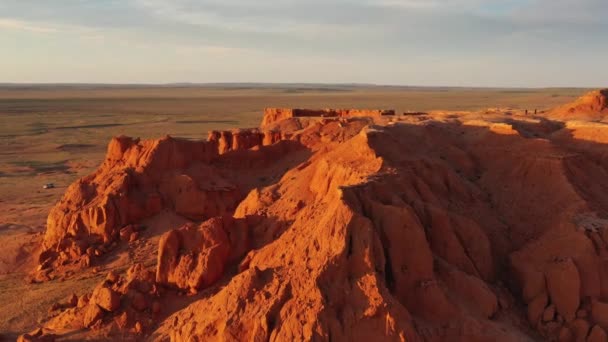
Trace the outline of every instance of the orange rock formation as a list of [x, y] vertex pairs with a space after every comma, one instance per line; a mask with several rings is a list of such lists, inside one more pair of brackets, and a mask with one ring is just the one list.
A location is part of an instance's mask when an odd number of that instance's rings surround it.
[[551, 117], [569, 120], [603, 120], [608, 114], [608, 89], [602, 89], [593, 91], [586, 94], [574, 102], [556, 108], [547, 114]]
[[[144, 142], [123, 137], [111, 141], [106, 159], [96, 173], [73, 184], [50, 214], [37, 279], [42, 280], [67, 267], [103, 264], [97, 255], [138, 230], [144, 217], [159, 220], [166, 215], [177, 215], [190, 222], [179, 228], [161, 231], [154, 265], [135, 265], [123, 276], [112, 274], [89, 294], [72, 301], [44, 329], [105, 329], [109, 335], [127, 332], [157, 340], [394, 341], [523, 341], [527, 340], [604, 341], [608, 327], [608, 218], [608, 198], [604, 190], [608, 172], [605, 146], [568, 137], [568, 127], [544, 120], [538, 123], [510, 118], [508, 123], [484, 125], [450, 121], [413, 124], [376, 115], [365, 117], [309, 118], [309, 112], [266, 110], [263, 125], [274, 129], [211, 132], [207, 141], [195, 142], [169, 138]], [[183, 292], [193, 297], [188, 304], [168, 311], [170, 304]]]
[[[88, 267], [90, 258], [98, 254], [99, 247], [118, 240], [121, 228], [159, 213], [165, 208], [190, 219], [199, 220], [221, 215], [234, 209], [247, 192], [238, 182], [224, 176], [213, 164], [224, 154], [277, 143], [282, 137], [270, 134], [266, 135], [255, 130], [239, 130], [232, 132], [211, 132], [208, 141], [195, 142], [168, 137], [155, 141], [142, 141], [125, 137], [117, 137], [110, 142], [106, 158], [97, 172], [76, 182], [69, 187], [61, 202], [54, 207], [48, 217], [44, 243], [46, 251], [41, 254], [41, 263], [46, 270], [55, 259], [60, 261], [77, 260]], [[279, 149], [287, 146], [275, 146]]]
[[264, 111], [264, 116], [260, 127], [265, 127], [273, 123], [290, 118], [317, 117], [340, 117], [344, 118], [359, 117], [373, 117], [391, 115], [389, 116], [395, 115], [395, 110], [363, 109], [301, 109], [279, 108], [266, 108]]

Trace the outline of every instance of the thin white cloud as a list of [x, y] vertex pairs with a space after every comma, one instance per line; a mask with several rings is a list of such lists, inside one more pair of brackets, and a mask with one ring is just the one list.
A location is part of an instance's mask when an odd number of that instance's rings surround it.
[[[333, 6], [329, 12], [334, 13], [340, 1], [333, 1], [317, 2], [320, 0], [311, 0], [307, 3], [295, 0], [287, 0], [280, 2], [273, 0], [244, 1], [240, 0], [206, 0], [202, 1], [186, 0], [132, 0], [135, 5], [160, 19], [169, 20], [183, 24], [195, 26], [207, 27], [234, 32], [290, 35], [294, 37], [304, 37], [330, 33], [334, 36], [353, 34], [363, 31], [369, 31], [370, 27], [358, 27], [356, 20], [347, 25], [343, 22], [334, 22], [332, 18], [326, 19], [329, 15], [306, 16], [311, 7], [318, 3], [319, 12], [327, 10], [324, 6]], [[354, 6], [346, 3], [342, 7], [346, 12]], [[342, 16], [336, 13], [336, 17]]]
[[374, 1], [370, 0], [365, 3], [375, 6], [383, 6], [399, 8], [412, 9], [427, 9], [438, 8], [441, 6], [448, 6], [452, 4], [450, 2], [446, 2], [442, 0], [378, 0]]
[[14, 19], [8, 18], [0, 18], [0, 28], [5, 29], [23, 31], [33, 32], [38, 33], [56, 33], [61, 31], [58, 28], [37, 23]]
[[519, 21], [535, 22], [541, 24], [582, 25], [580, 24], [606, 24], [603, 14], [608, 12], [608, 1], [604, 0], [582, 0], [574, 2], [571, 0], [537, 0], [527, 5], [523, 6], [513, 13], [513, 20]]
[[[38, 44], [33, 39], [30, 50], [11, 49], [3, 58], [23, 66], [20, 72], [26, 74], [40, 62], [27, 60], [26, 51], [36, 49], [52, 57], [65, 74], [90, 77], [72, 66], [75, 53], [88, 52], [90, 57], [82, 67], [100, 79], [119, 77], [146, 80], [147, 75], [179, 81], [231, 80], [284, 81], [329, 81], [390, 83], [508, 85], [562, 84], [583, 85], [607, 79], [607, 72], [597, 66], [607, 57], [608, 49], [602, 42], [608, 30], [603, 14], [608, 12], [608, 0], [253, 0], [113, 0], [109, 1], [39, 0], [0, 0], [0, 40], [20, 32], [53, 33], [48, 44]], [[559, 69], [574, 70], [568, 74], [552, 73]], [[554, 64], [544, 63], [551, 58]], [[22, 41], [27, 45], [29, 36]]]

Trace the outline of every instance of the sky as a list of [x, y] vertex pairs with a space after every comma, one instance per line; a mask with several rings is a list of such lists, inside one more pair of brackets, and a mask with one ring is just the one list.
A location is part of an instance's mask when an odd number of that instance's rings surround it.
[[165, 83], [186, 82], [361, 83], [430, 86], [530, 87], [600, 87], [608, 84], [608, 0], [51, 0], [0, 0], [0, 83]]

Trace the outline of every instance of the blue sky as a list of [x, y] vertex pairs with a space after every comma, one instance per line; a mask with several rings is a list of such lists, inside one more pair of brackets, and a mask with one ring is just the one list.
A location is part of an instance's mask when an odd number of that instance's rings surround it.
[[113, 83], [233, 82], [375, 83], [380, 84], [470, 86], [566, 86], [599, 87], [608, 84], [608, 19], [608, 1], [604, 0], [52, 0], [0, 0], [0, 82], [90, 82]]

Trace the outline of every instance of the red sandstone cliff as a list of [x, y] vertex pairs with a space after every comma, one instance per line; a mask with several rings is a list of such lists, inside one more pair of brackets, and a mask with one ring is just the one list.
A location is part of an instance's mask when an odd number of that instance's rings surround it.
[[548, 116], [565, 120], [602, 120], [608, 116], [608, 89], [602, 89], [593, 91], [586, 94], [575, 101], [556, 108], [548, 112]]
[[[106, 329], [108, 334], [129, 332], [157, 340], [267, 340], [364, 341], [368, 340], [423, 341], [512, 341], [533, 340], [592, 341], [605, 339], [608, 322], [608, 274], [604, 263], [608, 252], [608, 198], [605, 191], [608, 168], [603, 145], [567, 138], [567, 128], [540, 122], [536, 128], [524, 123], [503, 124], [500, 129], [456, 123], [390, 124], [382, 117], [325, 118], [279, 117], [269, 110], [264, 121], [282, 130], [211, 132], [207, 142], [192, 142], [168, 138], [143, 142], [123, 137], [111, 141], [106, 160], [96, 173], [74, 184], [50, 214], [41, 273], [48, 275], [52, 263], [58, 272], [70, 263], [104, 265], [94, 251], [119, 240], [146, 217], [162, 222], [167, 215], [177, 215], [188, 223], [155, 232], [159, 244], [149, 267], [137, 264], [123, 276], [112, 274], [87, 296], [64, 306], [62, 313], [45, 325], [50, 329]], [[192, 295], [189, 305], [169, 310], [179, 293]], [[524, 126], [544, 133], [543, 139], [532, 139], [518, 132]]]
[[318, 117], [338, 117], [342, 118], [365, 117], [391, 116], [396, 114], [394, 110], [364, 109], [301, 109], [279, 108], [265, 108], [261, 127], [266, 127], [276, 122], [291, 118]]
[[[110, 142], [105, 161], [95, 173], [78, 181], [70, 186], [61, 201], [51, 211], [48, 217], [44, 243], [46, 251], [41, 254], [41, 264], [49, 268], [54, 259], [67, 260], [78, 260], [85, 265], [90, 265], [90, 259], [101, 246], [110, 244], [118, 239], [121, 228], [157, 214], [166, 209], [193, 220], [206, 219], [232, 211], [246, 194], [248, 186], [228, 176], [214, 165], [235, 158], [233, 153], [276, 143], [281, 140], [281, 135], [262, 133], [257, 130], [238, 130], [223, 132], [211, 132], [208, 141], [189, 141], [167, 137], [154, 141], [142, 141], [126, 137], [117, 137]], [[245, 158], [236, 168], [248, 167]], [[270, 148], [264, 152], [273, 153]]]

